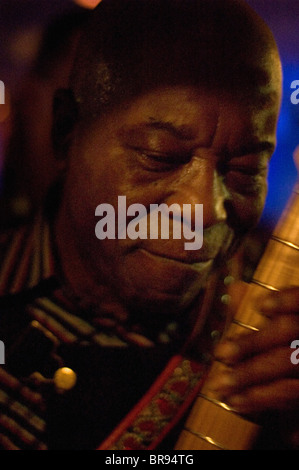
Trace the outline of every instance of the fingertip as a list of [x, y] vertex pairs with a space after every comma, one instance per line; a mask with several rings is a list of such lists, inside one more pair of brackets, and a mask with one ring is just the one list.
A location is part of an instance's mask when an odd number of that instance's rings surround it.
[[276, 297], [273, 295], [269, 296], [267, 296], [260, 300], [260, 306], [259, 308], [261, 312], [266, 313], [270, 313], [276, 310], [278, 306], [278, 303]]
[[214, 354], [216, 359], [222, 362], [226, 363], [230, 363], [237, 359], [238, 355], [239, 355], [240, 349], [238, 345], [234, 342], [230, 340], [225, 340], [216, 347]]

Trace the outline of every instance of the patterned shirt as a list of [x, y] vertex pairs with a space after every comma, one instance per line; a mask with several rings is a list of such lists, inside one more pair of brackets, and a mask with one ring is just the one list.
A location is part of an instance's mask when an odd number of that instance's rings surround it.
[[[118, 324], [112, 316], [95, 317], [87, 310], [83, 316], [77, 303], [70, 300], [57, 278], [49, 222], [41, 215], [33, 224], [4, 235], [0, 238], [1, 250], [0, 295], [0, 339], [5, 343], [5, 363], [0, 369], [0, 449], [88, 449], [97, 447], [144, 394], [174, 354], [175, 342], [170, 341], [176, 326], [171, 324], [158, 334], [155, 341], [137, 326]], [[62, 394], [54, 379], [56, 371], [66, 366], [77, 374], [76, 386]], [[164, 396], [159, 398], [160, 408], [166, 410], [171, 407]], [[180, 390], [187, 388], [184, 379], [180, 378]]]

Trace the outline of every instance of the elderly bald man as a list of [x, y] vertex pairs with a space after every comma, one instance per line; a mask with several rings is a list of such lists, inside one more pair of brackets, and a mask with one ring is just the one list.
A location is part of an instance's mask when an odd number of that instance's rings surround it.
[[[267, 26], [243, 1], [165, 0], [104, 0], [94, 11], [79, 46], [68, 90], [57, 91], [54, 106], [53, 143], [57, 158], [65, 165], [60, 179], [50, 192], [45, 210], [32, 229], [23, 230], [8, 239], [4, 248], [6, 259], [2, 285], [4, 300], [1, 334], [7, 348], [7, 363], [3, 368], [8, 397], [14, 391], [14, 400], [23, 404], [25, 386], [27, 404], [33, 415], [16, 416], [7, 400], [6, 413], [11, 419], [2, 439], [4, 448], [80, 448], [125, 449], [174, 448], [179, 418], [183, 418], [196, 393], [208, 358], [214, 348], [211, 332], [222, 332], [226, 324], [225, 314], [212, 308], [206, 315], [207, 296], [217, 298], [219, 285], [212, 291], [215, 273], [226, 272], [226, 265], [244, 236], [258, 222], [266, 196], [268, 163], [276, 145], [276, 128], [281, 96], [281, 65], [275, 41]], [[299, 386], [298, 371], [289, 361], [289, 344], [298, 334], [298, 288], [273, 296], [271, 308], [272, 324], [248, 342], [248, 337], [219, 352], [225, 362], [235, 364], [228, 376], [219, 376], [214, 386], [225, 394], [228, 402], [242, 413], [271, 412], [264, 429], [275, 427], [276, 441], [269, 444], [283, 446], [278, 424], [280, 412], [298, 407]], [[150, 217], [150, 204], [189, 205], [193, 228], [196, 204], [203, 204], [203, 247], [199, 250], [185, 250], [184, 239], [171, 237], [174, 218], [170, 215], [170, 239], [145, 237], [95, 237], [95, 209], [100, 204], [110, 204], [118, 217], [118, 196], [125, 196], [128, 206], [141, 203]], [[279, 329], [273, 338], [273, 328], [278, 324], [283, 325], [283, 335]], [[126, 225], [132, 221], [132, 213], [127, 216]], [[272, 355], [280, 358], [273, 365]], [[268, 307], [260, 302], [259, 310]]]

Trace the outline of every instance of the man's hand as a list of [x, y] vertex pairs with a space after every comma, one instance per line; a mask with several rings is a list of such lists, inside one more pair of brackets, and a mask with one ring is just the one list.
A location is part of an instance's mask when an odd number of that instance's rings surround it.
[[[266, 326], [257, 332], [248, 334], [237, 339], [226, 340], [219, 344], [215, 352], [215, 358], [230, 366], [228, 372], [219, 375], [213, 381], [210, 387], [226, 398], [226, 402], [242, 413], [249, 414], [275, 410], [286, 413], [291, 411], [291, 415], [299, 415], [299, 364], [293, 364], [290, 357], [294, 351], [291, 347], [292, 342], [299, 339], [299, 288], [295, 287], [267, 295], [258, 307], [259, 311], [271, 318]], [[299, 428], [298, 419], [295, 419], [293, 431], [297, 426], [296, 439], [299, 445]]]

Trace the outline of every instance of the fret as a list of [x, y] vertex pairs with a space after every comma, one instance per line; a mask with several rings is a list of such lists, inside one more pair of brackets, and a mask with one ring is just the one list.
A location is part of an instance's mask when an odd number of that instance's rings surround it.
[[273, 286], [262, 282], [257, 280], [258, 279], [252, 279], [251, 282], [252, 283], [260, 286], [264, 288], [265, 289], [272, 291], [276, 291], [276, 292], [280, 290], [278, 289]]
[[[246, 418], [241, 416], [234, 412], [225, 409], [206, 397], [200, 396], [197, 399], [186, 424], [185, 428], [181, 434], [176, 446], [176, 450], [206, 450], [214, 447], [227, 450], [241, 450], [251, 444], [256, 437], [260, 429], [260, 426], [247, 420]], [[233, 429], [238, 429], [238, 433], [232, 433]], [[200, 421], [197, 416], [200, 416]]]
[[[278, 291], [285, 287], [298, 284], [299, 274], [299, 250], [294, 249], [287, 244], [281, 243], [274, 239], [270, 239], [266, 250], [256, 270], [252, 283], [257, 284], [269, 290]], [[287, 243], [293, 243], [293, 241]]]
[[232, 322], [232, 323], [242, 327], [251, 331], [258, 332], [259, 330], [260, 329], [251, 325], [245, 324], [245, 323], [240, 321], [235, 318], [234, 318]]
[[284, 245], [296, 250], [299, 251], [299, 245], [297, 245], [289, 241], [285, 240], [282, 239], [276, 236], [272, 235], [271, 239], [280, 243], [284, 244]]
[[218, 443], [213, 439], [212, 438], [201, 433], [197, 431], [192, 430], [186, 427], [183, 430], [201, 439], [214, 447], [215, 447], [221, 450], [229, 450], [223, 446], [219, 443]]
[[231, 412], [236, 413], [236, 410], [230, 406], [225, 403], [213, 398], [209, 397], [208, 396], [203, 394], [204, 393], [200, 393], [199, 392], [198, 397], [204, 398], [203, 399], [207, 400], [216, 405], [219, 406], [224, 409]]

